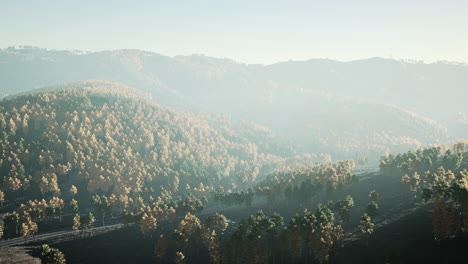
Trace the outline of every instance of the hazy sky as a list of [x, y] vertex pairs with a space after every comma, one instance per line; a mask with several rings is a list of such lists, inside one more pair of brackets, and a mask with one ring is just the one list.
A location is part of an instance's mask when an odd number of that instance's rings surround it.
[[348, 60], [379, 56], [386, 57], [420, 59], [425, 61], [446, 60], [468, 62], [468, 0], [369, 0], [355, 1], [349, 0], [305, 1], [205, 0], [180, 1], [174, 0], [157, 1], [153, 0], [138, 1], [106, 0], [0, 0], [0, 47], [19, 45], [32, 45], [46, 48], [96, 50], [129, 48], [147, 50], [171, 56], [198, 53], [218, 57], [226, 57], [239, 61], [251, 63], [270, 63], [292, 59], [326, 58]]

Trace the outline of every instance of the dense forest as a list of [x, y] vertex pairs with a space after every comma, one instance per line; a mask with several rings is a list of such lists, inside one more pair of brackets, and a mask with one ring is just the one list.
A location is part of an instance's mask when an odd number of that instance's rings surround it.
[[3, 101], [0, 116], [2, 131], [0, 169], [3, 176], [2, 186], [6, 193], [17, 198], [48, 197], [67, 193], [70, 188], [78, 189], [75, 193], [106, 194], [121, 200], [135, 200], [143, 193], [160, 194], [170, 190], [176, 195], [179, 191], [202, 185], [215, 185], [228, 186], [232, 184], [244, 185], [257, 181], [258, 177], [271, 172], [274, 168], [298, 163], [325, 161], [330, 157], [326, 155], [308, 155], [294, 156], [294, 149], [278, 143], [276, 136], [266, 128], [249, 123], [207, 114], [180, 113], [148, 102], [132, 94], [130, 89], [116, 89], [113, 83], [101, 83], [101, 87], [87, 87], [87, 82], [76, 84], [79, 88], [19, 96]]
[[[247, 120], [269, 127], [277, 134], [292, 141], [301, 153], [330, 153], [337, 159], [353, 159], [357, 156], [367, 156], [374, 161], [385, 152], [402, 152], [432, 144], [444, 144], [464, 137], [468, 131], [464, 118], [467, 112], [464, 100], [468, 74], [466, 65], [445, 62], [431, 63], [375, 58], [345, 62], [323, 59], [284, 62], [271, 65], [253, 65], [226, 59], [222, 59], [199, 55], [170, 57], [151, 52], [138, 50], [120, 50], [96, 52], [86, 52], [44, 49], [31, 47], [17, 48], [0, 49], [0, 96], [9, 96], [43, 87], [85, 80], [108, 80], [124, 83], [136, 88], [142, 95], [161, 105], [184, 111], [201, 111], [222, 113], [236, 119]], [[428, 102], [450, 102], [450, 104], [432, 104]]]
[[[0, 103], [0, 210], [2, 214], [1, 236], [6, 239], [22, 238], [25, 243], [36, 243], [36, 235], [65, 229], [78, 236], [74, 239], [41, 246], [38, 254], [45, 263], [82, 262], [103, 262], [212, 263], [339, 263], [350, 256], [345, 249], [359, 246], [368, 251], [380, 230], [415, 210], [431, 210], [431, 229], [423, 231], [432, 235], [434, 243], [464, 243], [468, 228], [468, 142], [416, 149], [398, 154], [382, 154], [378, 168], [366, 167], [367, 159], [335, 160], [329, 154], [305, 154], [265, 127], [223, 115], [172, 110], [149, 101], [137, 90], [113, 82], [93, 81], [48, 88], [5, 98]], [[95, 244], [98, 251], [100, 238], [116, 242], [110, 249], [101, 245], [103, 251], [110, 250], [107, 256], [94, 251], [85, 257], [79, 252], [80, 240]], [[121, 244], [135, 243], [142, 254], [134, 259], [116, 253]], [[93, 233], [107, 226], [118, 226], [119, 230], [100, 235]], [[368, 259], [352, 256], [350, 263], [373, 263]], [[378, 262], [397, 263], [385, 258], [383, 254], [378, 256]]]

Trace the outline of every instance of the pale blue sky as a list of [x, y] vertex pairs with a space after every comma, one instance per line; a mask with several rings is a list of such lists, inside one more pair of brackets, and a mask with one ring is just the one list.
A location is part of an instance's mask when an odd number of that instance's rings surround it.
[[362, 59], [374, 56], [417, 59], [428, 61], [445, 60], [468, 62], [468, 1], [458, 0], [360, 0], [297, 1], [213, 0], [182, 1], [172, 0], [161, 1], [87, 0], [0, 0], [0, 47], [19, 45], [32, 45], [46, 48], [87, 50], [91, 51], [126, 48], [147, 50], [171, 56], [198, 53], [218, 57], [225, 57], [248, 63], [270, 63], [292, 59], [327, 58], [342, 60]]

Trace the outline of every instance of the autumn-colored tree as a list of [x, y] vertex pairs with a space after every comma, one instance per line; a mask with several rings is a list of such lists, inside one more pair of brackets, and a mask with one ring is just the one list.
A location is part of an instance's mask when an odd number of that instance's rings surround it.
[[219, 243], [219, 237], [215, 229], [219, 230], [219, 232], [224, 232], [229, 225], [225, 216], [216, 212], [215, 214], [205, 219], [202, 228], [201, 233], [201, 237], [203, 242], [208, 249], [210, 257], [212, 263], [221, 263], [221, 255]]
[[57, 249], [49, 247], [49, 245], [45, 244], [44, 243], [41, 247], [41, 262], [45, 264], [65, 264], [66, 260], [65, 256], [62, 252]]
[[321, 263], [327, 261], [333, 249], [340, 245], [344, 238], [344, 234], [343, 229], [339, 226], [334, 226], [334, 214], [330, 207], [325, 205], [319, 204], [316, 208], [315, 216], [311, 224], [309, 236], [309, 246], [314, 253], [316, 259]]
[[200, 220], [194, 214], [193, 216], [190, 212], [185, 215], [185, 216], [183, 220], [181, 220], [176, 231], [177, 233], [184, 242], [187, 243], [190, 237], [190, 236], [194, 235], [198, 236], [198, 235], [201, 230], [202, 226]]
[[22, 222], [20, 234], [21, 232], [21, 236], [26, 242], [30, 235], [34, 235], [33, 236], [38, 232], [38, 228], [37, 224], [29, 219], [25, 222]]
[[34, 200], [34, 201], [29, 200], [26, 204], [21, 204], [20, 207], [19, 211], [21, 215], [27, 215], [31, 217], [31, 219], [36, 220], [42, 220], [44, 217], [48, 207], [47, 202], [43, 201]]
[[23, 185], [20, 179], [11, 177], [10, 177], [6, 180], [7, 186], [8, 188], [13, 191], [18, 191]]
[[78, 190], [75, 185], [72, 185], [69, 191], [71, 195], [71, 196], [75, 196], [78, 192]]
[[156, 217], [150, 214], [144, 213], [141, 219], [140, 224], [140, 230], [142, 233], [146, 233], [151, 231], [156, 230], [158, 222], [157, 221]]
[[205, 219], [203, 226], [206, 228], [210, 228], [211, 229], [215, 228], [221, 232], [224, 232], [227, 228], [229, 225], [229, 224], [226, 217], [224, 215], [217, 213], [215, 213], [215, 214]]
[[17, 127], [15, 121], [11, 118], [10, 117], [9, 124], [10, 132], [9, 130], [10, 135], [14, 136], [16, 133]]
[[49, 216], [55, 216], [60, 218], [60, 222], [62, 219], [62, 213], [65, 205], [63, 200], [55, 196], [51, 199], [50, 200], [46, 211]]
[[33, 236], [33, 240], [35, 238], [35, 234], [39, 231], [37, 223], [32, 221], [29, 221], [28, 226], [29, 224], [29, 228], [30, 236], [31, 234]]
[[340, 246], [344, 239], [344, 232], [341, 226], [334, 226], [331, 224], [327, 224], [317, 229], [315, 229], [312, 233], [310, 242], [310, 246], [313, 250], [315, 256], [317, 260], [321, 263], [328, 261], [330, 254], [334, 248]]
[[60, 190], [58, 186], [58, 181], [57, 176], [56, 174], [52, 172], [53, 173], [44, 173], [40, 180], [39, 187], [43, 197], [48, 193], [52, 193], [56, 196], [60, 196]]
[[176, 251], [175, 262], [177, 264], [184, 264], [186, 263], [186, 259], [183, 253], [179, 251], [177, 253]]
[[[176, 112], [148, 102], [132, 93], [122, 92], [120, 85], [104, 82], [97, 84], [84, 82], [72, 85], [79, 89], [68, 89], [24, 95], [5, 101], [0, 112], [0, 134], [0, 171], [4, 177], [1, 185], [16, 192], [35, 184], [45, 199], [52, 195], [58, 198], [61, 192], [60, 187], [68, 185], [67, 193], [81, 204], [83, 197], [104, 193], [112, 205], [118, 205], [122, 211], [138, 212], [138, 208], [151, 204], [150, 198], [157, 186], [166, 185], [168, 191], [181, 193], [193, 190], [197, 200], [191, 199], [183, 206], [175, 208], [175, 204], [169, 204], [182, 215], [188, 210], [193, 213], [206, 205], [202, 196], [207, 196], [214, 186], [231, 178], [239, 178], [249, 182], [262, 173], [268, 172], [276, 164], [290, 161], [263, 150], [275, 148], [258, 142], [261, 137], [263, 142], [272, 135], [266, 130], [241, 122], [242, 126], [232, 127], [230, 121], [214, 115]], [[25, 199], [34, 200], [36, 192], [24, 192]], [[248, 206], [252, 201], [252, 192], [243, 200]], [[78, 198], [76, 186], [85, 186], [81, 192]], [[199, 186], [193, 189], [189, 186]]]
[[206, 246], [207, 246], [211, 261], [213, 264], [217, 264], [221, 262], [221, 255], [219, 245], [219, 238], [215, 230], [211, 230], [208, 228], [204, 228], [202, 232], [202, 240]]
[[26, 223], [22, 223], [20, 233], [22, 238], [26, 241], [27, 241], [27, 239], [30, 233], [29, 230], [29, 225]]
[[40, 181], [39, 186], [41, 192], [43, 196], [44, 199], [44, 196], [48, 191], [49, 182], [47, 178], [48, 177], [42, 176]]
[[174, 194], [178, 192], [179, 188], [179, 185], [180, 181], [178, 176], [176, 176], [178, 175], [174, 176], [173, 183], [173, 190]]
[[80, 219], [80, 215], [76, 214], [73, 218], [73, 223], [72, 228], [73, 230], [77, 230], [79, 229], [81, 224]]
[[3, 204], [5, 200], [5, 193], [4, 192], [0, 190], [0, 204], [3, 208]]
[[171, 223], [175, 221], [176, 217], [176, 210], [172, 207], [170, 207], [166, 210], [167, 218]]
[[418, 190], [418, 187], [420, 183], [420, 175], [416, 172], [415, 171], [411, 177], [406, 174], [402, 176], [402, 183], [408, 186], [410, 190], [410, 191], [415, 192]]

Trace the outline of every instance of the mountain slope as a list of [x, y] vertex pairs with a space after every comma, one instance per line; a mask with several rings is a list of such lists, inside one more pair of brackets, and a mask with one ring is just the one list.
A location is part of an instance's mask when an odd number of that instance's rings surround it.
[[[121, 82], [136, 88], [145, 96], [160, 104], [181, 110], [214, 112], [231, 115], [235, 119], [249, 120], [270, 128], [302, 148], [298, 151], [319, 153], [323, 152], [334, 153], [336, 158], [348, 158], [355, 155], [368, 155], [388, 150], [399, 151], [434, 143], [443, 143], [452, 138], [465, 137], [468, 129], [463, 117], [468, 112], [463, 101], [467, 96], [465, 87], [468, 83], [467, 67], [463, 65], [413, 63], [375, 58], [361, 61], [341, 62], [326, 60], [313, 60], [301, 62], [292, 61], [267, 66], [242, 64], [226, 59], [220, 59], [203, 56], [180, 56], [172, 58], [149, 52], [134, 50], [107, 51], [83, 54], [66, 51], [53, 51], [41, 49], [0, 50], [0, 80], [2, 84], [0, 91], [3, 95], [25, 91], [44, 86], [93, 79], [102, 79]], [[332, 138], [337, 139], [337, 143], [330, 143]]]
[[[245, 123], [213, 116], [179, 112], [157, 105], [129, 92], [130, 88], [110, 82], [83, 82], [70, 85], [69, 89], [55, 88], [40, 92], [11, 97], [0, 101], [0, 160], [1, 190], [8, 190], [7, 197], [12, 193], [21, 192], [27, 196], [63, 192], [75, 184], [81, 192], [136, 196], [142, 192], [153, 192], [161, 187], [177, 189], [188, 184], [192, 186], [215, 184], [246, 183], [254, 181], [258, 175], [270, 172], [273, 163], [286, 161], [281, 157], [270, 153], [292, 156], [295, 151], [278, 143], [277, 139], [268, 129]], [[177, 175], [178, 184], [174, 183]], [[29, 186], [28, 193], [23, 193]]]
[[468, 74], [468, 67], [463, 64], [441, 62], [430, 64], [419, 62], [408, 62], [377, 58], [370, 59], [342, 62], [327, 60], [294, 61], [274, 64], [262, 68], [259, 74], [265, 79], [269, 79], [301, 87], [308, 90], [320, 91], [366, 99], [378, 103], [394, 104], [412, 111], [428, 116], [441, 122], [454, 122], [458, 112], [466, 112], [466, 107], [463, 98], [467, 96]]

